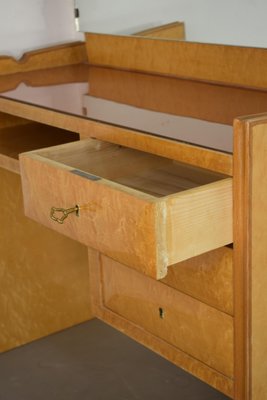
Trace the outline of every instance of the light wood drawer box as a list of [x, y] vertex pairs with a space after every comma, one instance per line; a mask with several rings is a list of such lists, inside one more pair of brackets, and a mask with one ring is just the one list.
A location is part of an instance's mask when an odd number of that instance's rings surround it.
[[163, 284], [141, 274], [107, 257], [101, 256], [101, 273], [103, 305], [107, 308], [167, 342], [219, 372], [228, 377], [233, 377], [233, 317]]
[[[47, 226], [71, 237], [103, 253], [158, 280], [166, 275], [168, 266], [232, 242], [232, 179], [212, 172], [176, 162], [162, 157], [112, 144], [91, 139], [22, 154], [20, 160], [25, 209], [26, 215]], [[76, 205], [80, 205], [80, 215], [70, 214], [62, 225], [50, 219], [50, 207], [62, 207], [67, 209]]]

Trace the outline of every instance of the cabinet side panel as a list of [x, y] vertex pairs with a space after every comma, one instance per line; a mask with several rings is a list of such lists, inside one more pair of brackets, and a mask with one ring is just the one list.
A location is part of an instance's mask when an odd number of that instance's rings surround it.
[[267, 308], [267, 296], [266, 292], [267, 284], [267, 176], [266, 171], [267, 149], [267, 120], [266, 122], [252, 127], [251, 148], [252, 155], [251, 198], [251, 264], [251, 350], [251, 376], [252, 382], [251, 389], [252, 393], [251, 398], [254, 400], [267, 398], [267, 383], [266, 379], [267, 373], [267, 338], [266, 340], [267, 324], [266, 312]]
[[266, 339], [267, 321], [266, 317], [267, 301], [266, 291], [267, 281], [267, 187], [266, 162], [267, 148], [267, 116], [263, 115], [253, 118], [241, 118], [235, 122], [234, 180], [234, 293], [235, 315], [235, 400], [255, 400], [267, 398], [267, 386], [266, 382], [267, 366], [267, 343]]
[[233, 181], [234, 185], [233, 218], [234, 247], [233, 258], [234, 267], [233, 271], [234, 283], [234, 337], [235, 381], [235, 394], [234, 398], [237, 400], [248, 400], [249, 382], [249, 357], [248, 353], [249, 333], [248, 325], [249, 317], [249, 271], [248, 260], [249, 256], [248, 235], [248, 217], [249, 207], [248, 203], [249, 183], [249, 129], [246, 122], [237, 120], [234, 126], [235, 139], [234, 150], [234, 177]]
[[89, 294], [89, 280], [87, 254], [87, 249], [78, 243], [64, 237], [24, 217], [23, 210], [20, 176], [0, 168], [1, 193], [0, 198], [0, 286], [0, 312], [1, 318], [0, 341], [0, 352], [7, 350], [84, 321], [91, 318]]

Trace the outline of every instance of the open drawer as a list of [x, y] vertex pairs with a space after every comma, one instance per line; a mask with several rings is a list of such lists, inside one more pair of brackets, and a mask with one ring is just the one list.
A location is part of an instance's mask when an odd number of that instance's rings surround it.
[[[91, 139], [22, 154], [20, 158], [25, 210], [26, 215], [43, 224], [107, 255], [154, 278], [159, 279], [165, 276], [170, 265], [232, 242], [232, 179], [215, 173], [144, 152]], [[54, 210], [50, 212], [52, 207], [72, 209], [72, 213]]]

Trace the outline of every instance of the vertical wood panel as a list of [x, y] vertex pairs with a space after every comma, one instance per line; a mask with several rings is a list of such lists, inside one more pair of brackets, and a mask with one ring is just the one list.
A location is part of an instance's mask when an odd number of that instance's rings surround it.
[[251, 128], [252, 132], [251, 174], [251, 245], [250, 249], [251, 253], [251, 333], [251, 378], [252, 382], [251, 391], [251, 398], [254, 400], [267, 398], [267, 319], [266, 315], [267, 311], [267, 217], [267, 176], [266, 172], [267, 166], [267, 120], [265, 123], [257, 124]]
[[228, 84], [233, 84], [263, 88], [267, 88], [267, 77], [266, 73], [267, 51], [266, 49], [221, 45], [197, 43], [193, 43], [182, 41], [154, 39], [138, 37], [86, 33], [86, 44], [88, 57], [90, 64], [100, 65], [146, 72], [171, 75], [200, 80], [206, 80]]
[[92, 317], [89, 294], [89, 282], [87, 249], [78, 243], [64, 237], [24, 217], [20, 176], [0, 168], [1, 193], [0, 198], [0, 325], [0, 352], [5, 351], [82, 322]]
[[267, 179], [266, 171], [267, 138], [267, 115], [259, 117], [239, 119], [235, 124], [234, 175], [234, 278], [235, 308], [235, 400], [255, 400], [267, 398], [267, 386], [266, 382], [267, 370], [267, 342], [266, 338], [267, 324], [266, 314], [267, 306], [266, 288], [267, 284]]
[[234, 321], [234, 347], [235, 391], [234, 400], [249, 400], [249, 356], [248, 352], [249, 336], [248, 328], [249, 306], [249, 282], [248, 251], [244, 250], [249, 248], [247, 232], [249, 201], [248, 197], [249, 191], [249, 165], [249, 128], [245, 121], [235, 121], [234, 128], [234, 177], [233, 181], [234, 185], [233, 219], [234, 245], [234, 312], [235, 316]]

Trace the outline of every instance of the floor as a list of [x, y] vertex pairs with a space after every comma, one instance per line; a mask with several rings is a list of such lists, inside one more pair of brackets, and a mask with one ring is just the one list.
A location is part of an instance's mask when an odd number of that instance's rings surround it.
[[97, 320], [92, 320], [0, 355], [0, 400], [123, 400], [180, 400], [225, 400], [229, 398], [206, 385], [112, 328]]

